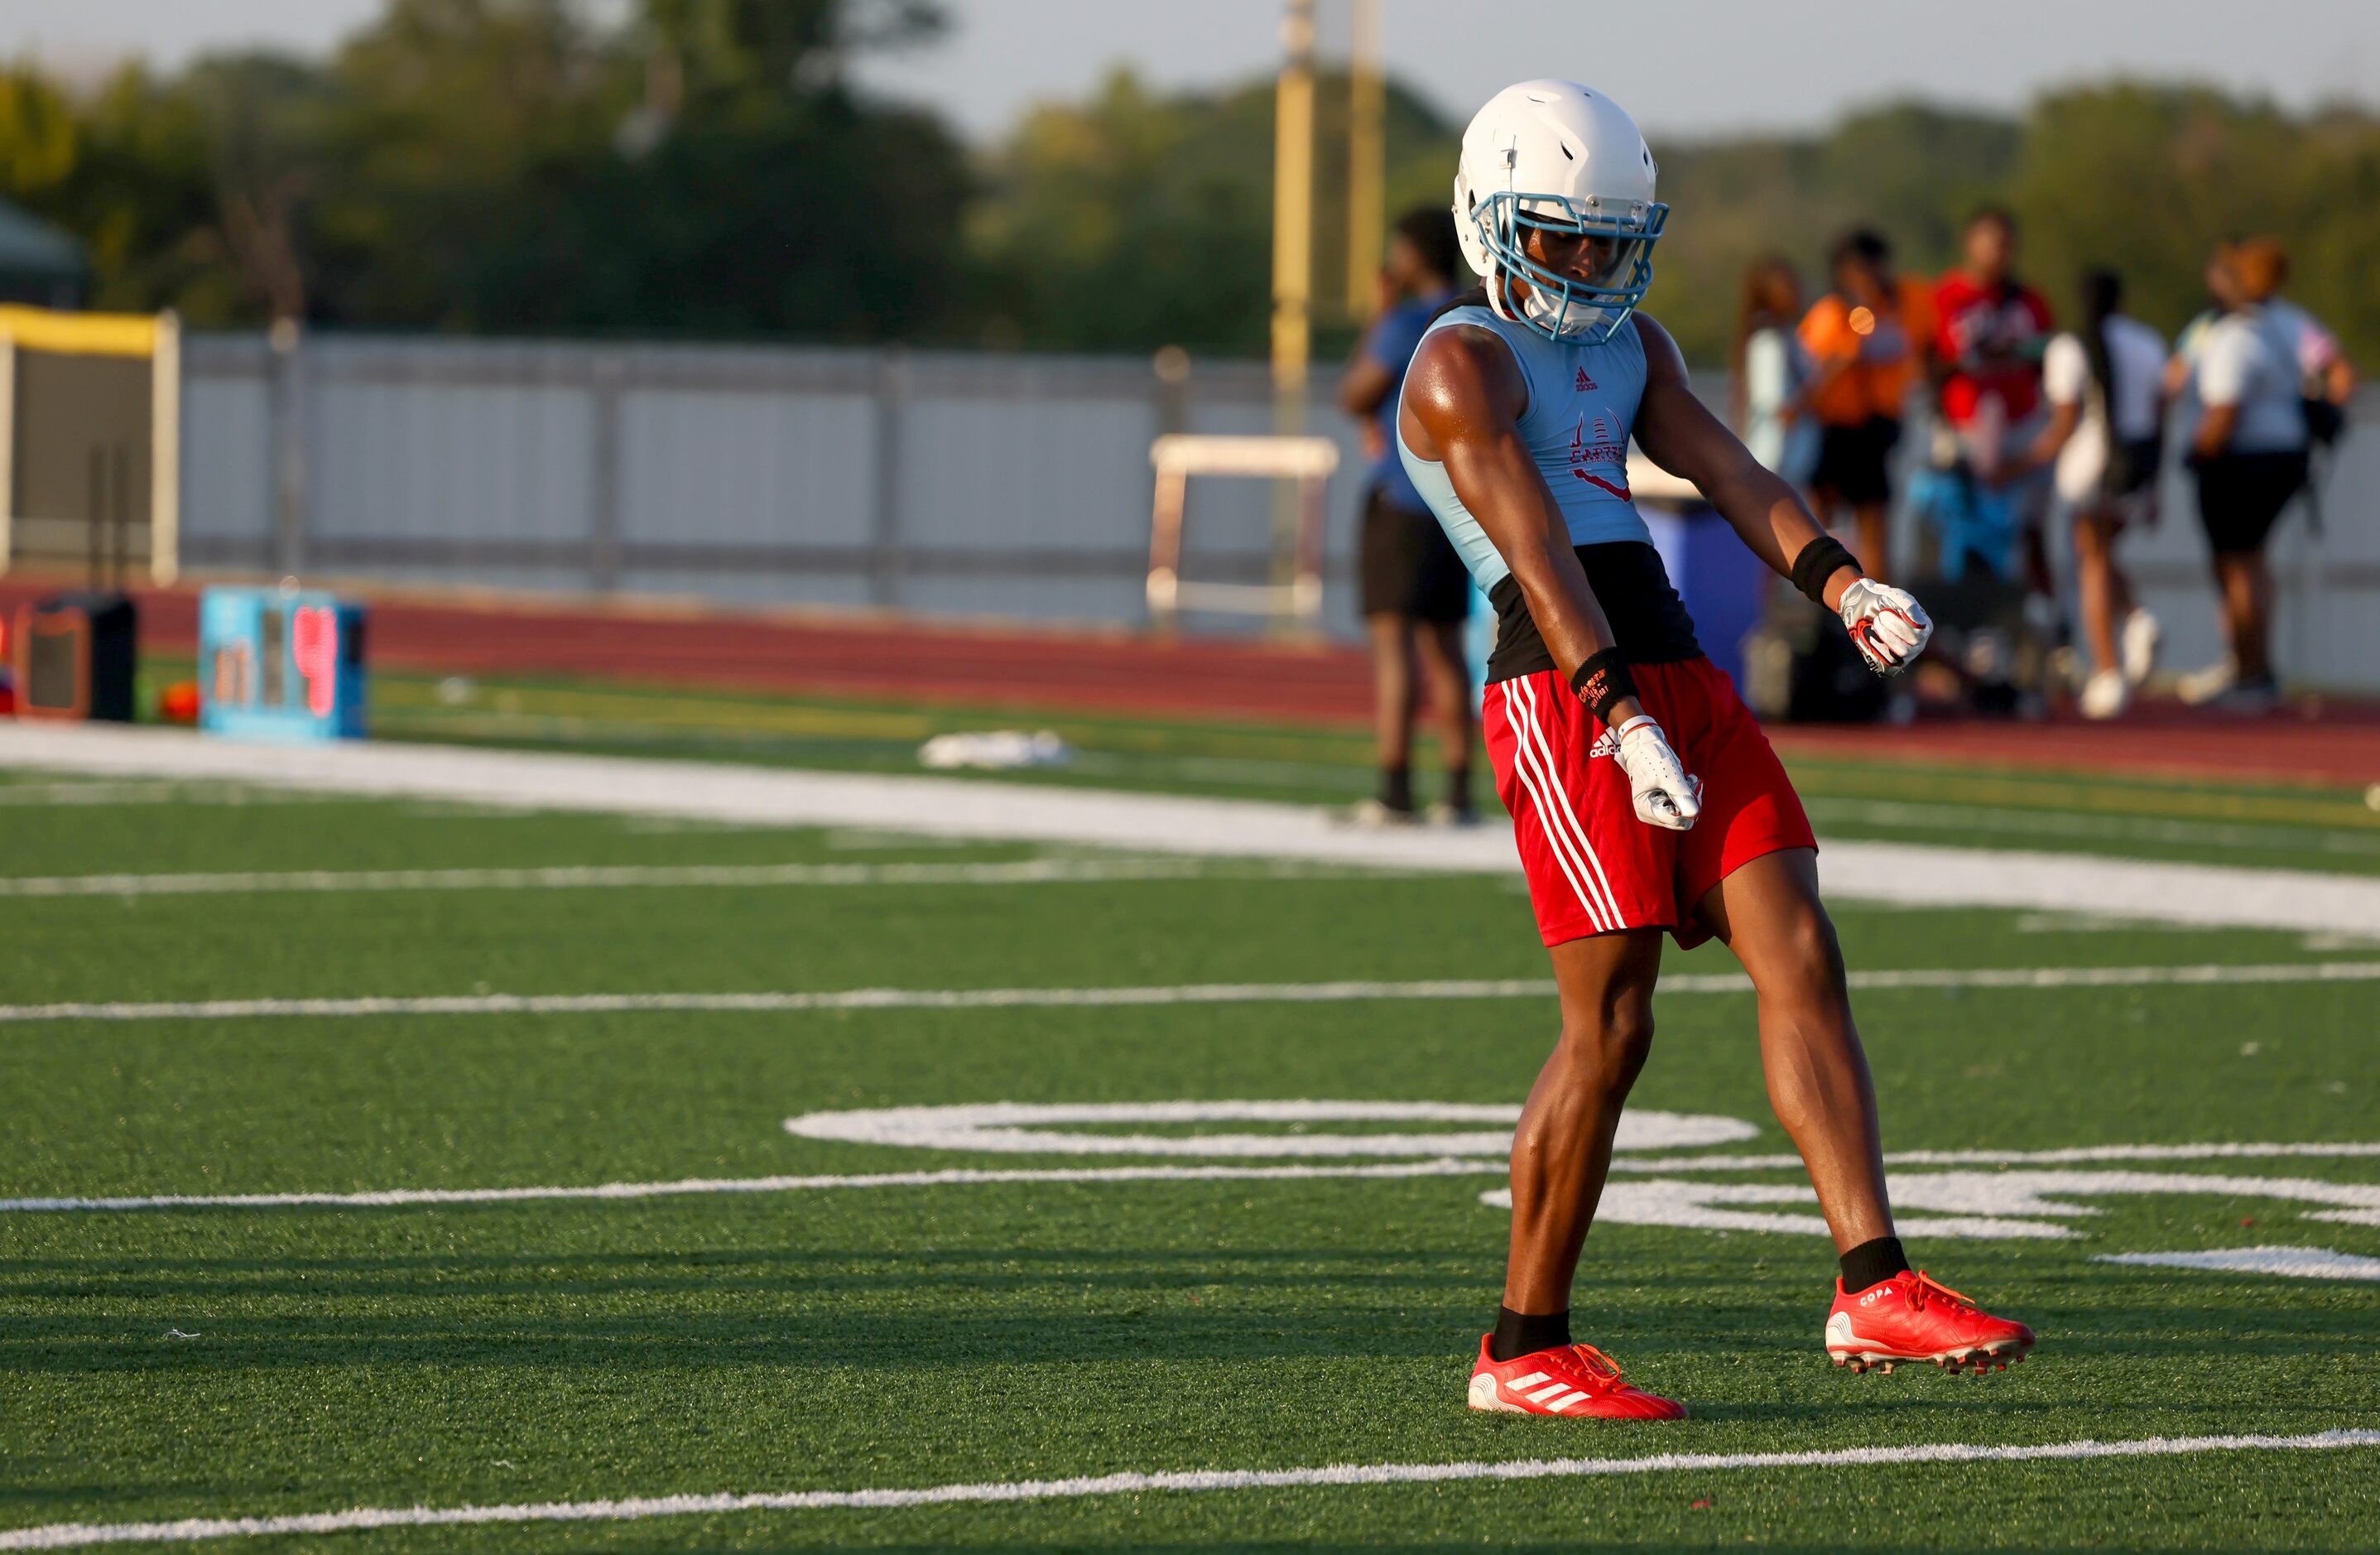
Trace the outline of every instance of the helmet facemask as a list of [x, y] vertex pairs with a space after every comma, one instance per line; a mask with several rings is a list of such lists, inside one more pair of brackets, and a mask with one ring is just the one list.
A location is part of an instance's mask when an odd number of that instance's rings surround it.
[[[1669, 207], [1658, 202], [1633, 203], [1621, 210], [1607, 210], [1592, 198], [1580, 202], [1563, 196], [1499, 190], [1474, 200], [1469, 215], [1496, 267], [1486, 282], [1491, 307], [1501, 317], [1522, 322], [1556, 342], [1598, 344], [1610, 338], [1641, 300], [1652, 279], [1651, 252], [1664, 227]], [[1553, 270], [1528, 257], [1525, 239], [1532, 230], [1587, 244], [1587, 265]], [[1516, 276], [1525, 283], [1526, 296], [1514, 299], [1510, 283]]]

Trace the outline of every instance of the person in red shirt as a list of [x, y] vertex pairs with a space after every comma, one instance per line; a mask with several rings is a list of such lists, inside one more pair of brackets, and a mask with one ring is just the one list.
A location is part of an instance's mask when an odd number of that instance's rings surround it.
[[[2050, 309], [2038, 293], [2012, 278], [2018, 237], [2012, 216], [1990, 207], [1971, 219], [1963, 237], [1964, 264], [1944, 275], [1937, 285], [1935, 359], [1938, 363], [1941, 412], [1949, 424], [1964, 435], [1997, 415], [2003, 429], [2031, 419], [2040, 407], [2041, 361], [2053, 333]], [[2004, 443], [1986, 451], [1995, 472], [2010, 448]]]
[[2051, 310], [2040, 294], [2012, 277], [2019, 237], [2014, 218], [2004, 209], [1987, 206], [1971, 218], [1962, 235], [1962, 265], [1943, 276], [1936, 288], [1934, 360], [1942, 421], [1955, 438], [1957, 453], [1974, 478], [1999, 490], [2014, 510], [2029, 585], [2036, 593], [2055, 598], [2043, 529], [2045, 487], [2025, 455], [2040, 431], [2042, 361], [2054, 333]]

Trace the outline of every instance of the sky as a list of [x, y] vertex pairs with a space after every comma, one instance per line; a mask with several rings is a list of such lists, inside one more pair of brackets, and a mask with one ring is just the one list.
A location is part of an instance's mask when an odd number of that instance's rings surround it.
[[[2007, 109], [2059, 82], [2119, 74], [2198, 79], [2272, 96], [2295, 108], [2338, 97], [2380, 104], [2380, 3], [2357, 0], [1648, 0], [1623, 7], [1581, 0], [1383, 0], [1389, 66], [1457, 119], [1505, 83], [1536, 74], [1581, 79], [1621, 101], [1655, 136], [1815, 127], [1854, 104], [1900, 94]], [[1120, 61], [1166, 88], [1213, 85], [1272, 68], [1277, 60], [1281, 0], [943, 0], [953, 26], [936, 45], [861, 62], [858, 79], [879, 94], [929, 102], [974, 140], [998, 137], [1036, 100], [1080, 97]], [[0, 0], [0, 48], [84, 70], [130, 52], [175, 64], [201, 50], [263, 43], [307, 52], [322, 50], [380, 9], [374, 0]], [[1322, 53], [1344, 54], [1350, 0], [1319, 0]]]

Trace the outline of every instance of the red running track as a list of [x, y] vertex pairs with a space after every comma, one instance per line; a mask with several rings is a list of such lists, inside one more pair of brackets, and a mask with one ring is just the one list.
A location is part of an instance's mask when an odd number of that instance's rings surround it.
[[[717, 688], [1073, 712], [1181, 714], [1274, 723], [1367, 723], [1371, 678], [1363, 650], [1338, 644], [1296, 646], [1160, 638], [1142, 634], [997, 628], [865, 615], [741, 614], [507, 598], [485, 602], [400, 593], [370, 595], [369, 651], [376, 667], [444, 674], [550, 674]], [[190, 655], [197, 646], [197, 591], [136, 590], [143, 650]], [[0, 607], [7, 610], [51, 589], [0, 583]]]
[[[551, 674], [666, 685], [1054, 712], [1181, 715], [1234, 721], [1363, 728], [1370, 719], [1371, 678], [1364, 650], [1345, 645], [1293, 646], [1160, 638], [1139, 633], [976, 626], [885, 617], [716, 613], [510, 597], [480, 600], [392, 593], [371, 595], [370, 650], [375, 664], [411, 672], [491, 675]], [[1788, 755], [2358, 788], [2380, 783], [2380, 702], [2303, 703], [2252, 725], [2169, 704], [2149, 704], [2118, 724], [2058, 718], [2034, 723], [1922, 720], [1909, 728], [1808, 726], [1773, 731]], [[138, 592], [144, 649], [187, 654], [196, 650], [195, 589]], [[0, 608], [9, 612], [44, 589], [20, 581], [0, 584]]]

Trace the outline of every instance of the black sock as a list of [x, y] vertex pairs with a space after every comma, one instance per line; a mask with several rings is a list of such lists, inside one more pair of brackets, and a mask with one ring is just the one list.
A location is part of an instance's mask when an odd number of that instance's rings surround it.
[[1410, 767], [1402, 765], [1382, 768], [1380, 802], [1390, 810], [1410, 811], [1413, 808]]
[[1500, 1362], [1571, 1343], [1569, 1311], [1545, 1315], [1522, 1314], [1500, 1306], [1496, 1328], [1489, 1345], [1490, 1359]]
[[1447, 773], [1447, 803], [1458, 814], [1467, 814], [1472, 810], [1471, 789], [1471, 771], [1469, 765], [1465, 764], [1449, 768]]
[[1908, 1270], [1911, 1266], [1898, 1236], [1885, 1236], [1864, 1243], [1842, 1253], [1840, 1257], [1842, 1275], [1842, 1288], [1846, 1294], [1857, 1294]]

